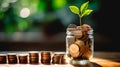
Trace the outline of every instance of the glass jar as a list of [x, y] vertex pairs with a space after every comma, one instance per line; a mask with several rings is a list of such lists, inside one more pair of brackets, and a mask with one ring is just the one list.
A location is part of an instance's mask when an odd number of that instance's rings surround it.
[[[66, 31], [66, 35], [67, 33], [66, 38], [66, 51], [67, 59], [68, 63], [74, 64], [78, 64], [90, 62], [88, 61], [93, 57], [94, 49], [94, 41], [93, 30], [90, 25], [86, 24], [81, 25], [83, 26], [78, 26], [74, 27], [70, 26], [72, 27], [69, 26]], [[69, 57], [69, 62], [68, 60]]]

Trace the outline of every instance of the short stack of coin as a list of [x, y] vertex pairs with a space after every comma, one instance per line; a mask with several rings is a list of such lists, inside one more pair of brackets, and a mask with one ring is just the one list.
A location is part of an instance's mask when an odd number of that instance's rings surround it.
[[39, 52], [29, 52], [29, 63], [32, 64], [39, 64]]
[[17, 64], [18, 63], [17, 54], [15, 53], [8, 53], [7, 57], [8, 59], [8, 64]]
[[52, 58], [52, 64], [66, 64], [65, 59], [65, 54], [63, 53], [54, 53], [53, 57]]
[[51, 64], [51, 52], [49, 51], [42, 51], [41, 54], [41, 63], [44, 64]]
[[28, 64], [28, 54], [20, 54], [18, 55], [19, 63], [20, 64]]
[[6, 54], [0, 54], [0, 64], [6, 64], [7, 63]]

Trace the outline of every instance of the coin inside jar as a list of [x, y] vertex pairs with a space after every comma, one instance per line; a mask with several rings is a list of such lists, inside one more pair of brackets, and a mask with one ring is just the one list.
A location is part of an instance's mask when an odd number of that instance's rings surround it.
[[89, 31], [91, 28], [91, 26], [87, 24], [83, 24], [82, 26], [82, 30], [85, 31]]
[[83, 30], [78, 30], [74, 31], [74, 36], [77, 38], [81, 38], [83, 34], [82, 31]]
[[69, 47], [69, 51], [71, 56], [74, 57], [78, 57], [79, 55], [79, 46], [75, 44], [71, 44]]
[[80, 40], [76, 40], [75, 43], [76, 44], [80, 47], [84, 46], [85, 45], [84, 41]]
[[74, 24], [69, 24], [68, 28], [76, 28], [78, 26]]

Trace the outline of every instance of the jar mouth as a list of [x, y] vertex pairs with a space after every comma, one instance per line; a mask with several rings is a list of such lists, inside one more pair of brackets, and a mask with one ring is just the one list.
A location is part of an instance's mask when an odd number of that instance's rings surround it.
[[75, 28], [67, 28], [67, 31], [75, 31], [77, 29]]

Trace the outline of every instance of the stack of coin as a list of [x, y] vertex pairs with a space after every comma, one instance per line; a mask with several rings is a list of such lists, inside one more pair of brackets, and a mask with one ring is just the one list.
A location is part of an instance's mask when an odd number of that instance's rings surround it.
[[8, 56], [8, 64], [17, 64], [18, 60], [17, 59], [17, 54], [15, 53], [8, 53], [7, 58]]
[[33, 51], [34, 52], [29, 52], [29, 63], [32, 64], [39, 64], [39, 52]]
[[52, 64], [66, 64], [65, 59], [65, 54], [61, 53], [54, 53], [53, 57], [52, 58]]
[[19, 63], [22, 64], [27, 64], [28, 62], [28, 55], [26, 54], [20, 54], [18, 55]]
[[6, 54], [0, 54], [0, 64], [3, 64], [7, 63]]
[[41, 63], [44, 64], [51, 64], [51, 52], [49, 51], [42, 51], [41, 54]]

